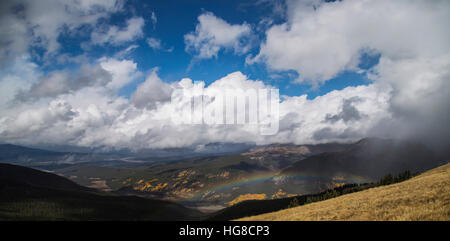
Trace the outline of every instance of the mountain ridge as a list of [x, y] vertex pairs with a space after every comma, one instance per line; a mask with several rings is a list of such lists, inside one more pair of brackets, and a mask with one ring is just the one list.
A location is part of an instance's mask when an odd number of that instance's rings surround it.
[[288, 167], [284, 168], [280, 173], [282, 175], [290, 175], [303, 172], [310, 173], [320, 176], [336, 176], [341, 173], [345, 173], [360, 176], [367, 177], [373, 180], [377, 180], [388, 173], [398, 173], [402, 171], [409, 170], [412, 172], [422, 172], [442, 164], [442, 160], [439, 160], [435, 153], [423, 145], [416, 143], [386, 139], [374, 138], [364, 138], [359, 141], [349, 145], [345, 150], [333, 152], [325, 152], [314, 155], [293, 163]]

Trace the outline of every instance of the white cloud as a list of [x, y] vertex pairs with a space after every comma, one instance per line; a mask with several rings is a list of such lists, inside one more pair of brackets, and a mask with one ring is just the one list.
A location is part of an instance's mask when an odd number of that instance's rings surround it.
[[30, 57], [27, 55], [22, 55], [14, 59], [4, 71], [0, 71], [0, 116], [7, 116], [6, 110], [11, 107], [15, 99], [17, 94], [21, 91], [29, 89], [31, 87], [32, 83], [36, 82], [41, 75], [36, 64], [30, 61]]
[[149, 37], [151, 38], [147, 38], [147, 42], [150, 47], [156, 50], [158, 50], [162, 48], [161, 41], [160, 39], [153, 38]]
[[158, 102], [165, 102], [170, 100], [171, 95], [172, 91], [172, 87], [168, 84], [164, 82], [160, 79], [156, 73], [158, 69], [156, 67], [143, 83], [138, 86], [135, 92], [131, 97], [131, 99], [135, 106], [139, 108], [147, 107], [148, 108], [154, 108]]
[[91, 37], [93, 44], [103, 44], [108, 43], [114, 45], [120, 45], [134, 40], [143, 36], [143, 27], [145, 23], [144, 19], [141, 17], [134, 17], [127, 20], [125, 28], [120, 28], [116, 26], [107, 26], [107, 30], [103, 30], [99, 29], [96, 31], [92, 32]]
[[174, 49], [174, 47], [167, 48], [163, 47], [162, 41], [159, 39], [151, 37], [150, 37], [148, 38], [147, 39], [147, 43], [152, 49], [157, 50], [162, 50], [168, 52], [172, 52]]
[[[280, 105], [280, 131], [272, 136], [262, 136], [257, 130], [241, 125], [186, 125], [173, 122], [172, 115], [180, 111], [177, 106], [187, 104], [168, 101], [174, 88], [203, 88], [205, 82], [194, 82], [187, 78], [169, 84], [160, 79], [155, 68], [138, 87], [130, 99], [117, 96], [117, 90], [135, 80], [140, 74], [134, 61], [118, 58], [102, 58], [75, 71], [58, 70], [45, 74], [39, 71], [28, 55], [19, 55], [0, 76], [0, 141], [24, 144], [64, 144], [78, 146], [128, 148], [133, 149], [200, 146], [211, 142], [252, 143], [264, 144], [278, 142], [310, 143], [353, 140], [370, 135], [399, 138], [419, 138], [424, 141], [448, 146], [449, 140], [450, 104], [450, 36], [446, 25], [450, 19], [450, 4], [446, 1], [345, 1], [326, 3], [318, 1], [287, 2], [287, 23], [273, 26], [266, 32], [267, 39], [261, 46], [260, 53], [250, 61], [262, 61], [275, 70], [294, 70], [299, 72], [301, 80], [318, 85], [345, 70], [356, 70], [362, 50], [380, 53], [380, 62], [366, 73], [374, 82], [366, 86], [348, 87], [342, 90], [335, 90], [311, 100], [304, 95], [284, 98]], [[249, 24], [231, 25], [209, 13], [199, 15], [199, 22], [194, 32], [185, 35], [187, 50], [195, 52], [197, 58], [213, 58], [222, 48], [244, 54], [249, 46], [242, 41], [252, 33]], [[44, 36], [47, 46], [51, 46], [50, 41], [64, 24], [55, 24], [44, 30], [36, 30], [36, 36], [29, 33], [30, 27], [27, 21], [9, 13], [5, 23], [18, 27], [17, 31], [1, 23], [1, 30], [11, 34], [0, 40], [2, 53], [26, 51], [21, 42], [14, 43], [7, 40], [24, 37], [26, 45], [37, 36]], [[240, 72], [234, 72], [213, 82], [205, 88], [206, 93], [227, 89], [268, 88], [264, 82], [250, 79]], [[110, 27], [98, 37], [112, 43], [124, 43], [138, 35], [139, 29], [128, 25], [124, 28]], [[74, 30], [82, 23], [72, 23], [66, 15], [65, 24]], [[95, 24], [101, 13], [80, 22]], [[73, 11], [91, 7], [86, 0]], [[19, 92], [26, 101], [16, 101]], [[31, 14], [25, 18], [41, 21]], [[109, 11], [115, 11], [116, 2]], [[313, 12], [311, 4], [317, 9]]]
[[156, 27], [157, 22], [157, 18], [155, 12], [152, 11], [151, 17], [152, 25], [153, 25], [153, 29], [157, 28]]
[[[272, 26], [266, 33], [266, 41], [261, 44], [260, 52], [256, 57], [246, 59], [249, 64], [258, 61], [264, 62], [271, 69], [280, 71], [287, 70], [296, 70], [299, 74], [298, 82], [306, 82], [318, 86], [343, 71], [359, 71], [358, 66], [362, 53], [366, 52], [380, 54], [379, 63], [367, 72], [369, 78], [381, 89], [392, 89], [392, 95], [389, 100], [389, 110], [391, 115], [374, 126], [369, 134], [393, 138], [418, 139], [443, 149], [447, 148], [450, 141], [450, 128], [446, 127], [450, 120], [449, 100], [450, 82], [450, 31], [447, 25], [450, 20], [450, 3], [446, 1], [408, 1], [404, 0], [392, 1], [383, 0], [377, 1], [363, 1], [351, 0], [331, 2], [316, 1], [288, 1], [287, 22], [279, 25]], [[332, 131], [324, 131], [326, 135]]]
[[126, 57], [130, 55], [133, 51], [139, 47], [138, 45], [134, 44], [133, 44], [129, 46], [120, 51], [116, 52], [114, 55], [115, 58], [121, 59]]
[[449, 4], [445, 1], [436, 1], [431, 3], [427, 1], [362, 1], [349, 0], [329, 3], [324, 3], [320, 1], [288, 1], [288, 22], [271, 27], [266, 33], [266, 40], [261, 46], [260, 52], [253, 61], [263, 61], [271, 68], [277, 70], [296, 70], [300, 75], [298, 81], [306, 81], [317, 85], [335, 76], [345, 70], [356, 70], [360, 56], [366, 50], [375, 51], [390, 59], [408, 58], [418, 56], [433, 56], [449, 50], [448, 43], [450, 39], [446, 24], [449, 20]]
[[214, 14], [208, 12], [200, 15], [198, 18], [199, 23], [197, 24], [194, 32], [189, 33], [184, 36], [186, 47], [186, 51], [190, 52], [194, 52], [197, 58], [204, 59], [215, 57], [217, 57], [219, 51], [222, 49], [234, 50], [234, 53], [239, 54], [246, 53], [250, 47], [248, 39], [251, 36], [252, 32], [250, 25], [246, 23], [233, 25], [228, 23], [222, 19], [215, 16]]
[[112, 76], [111, 82], [110, 82], [105, 86], [114, 90], [117, 90], [125, 86], [142, 74], [137, 70], [137, 64], [130, 60], [120, 60], [112, 58], [101, 58], [99, 61], [102, 68], [110, 73]]
[[[63, 92], [52, 98], [41, 99], [33, 102], [20, 102], [6, 110], [4, 116], [0, 120], [0, 137], [2, 141], [30, 144], [45, 143], [97, 147], [129, 148], [133, 149], [150, 148], [187, 147], [216, 142], [240, 143], [245, 142], [263, 144], [275, 142], [293, 142], [297, 143], [314, 142], [324, 142], [330, 140], [353, 140], [364, 136], [378, 119], [389, 116], [386, 110], [388, 92], [380, 92], [375, 85], [346, 88], [341, 91], [335, 91], [313, 100], [307, 100], [306, 96], [294, 97], [286, 97], [286, 100], [280, 103], [280, 132], [273, 136], [262, 136], [257, 129], [244, 125], [198, 125], [180, 124], [172, 119], [174, 113], [182, 111], [177, 107], [187, 104], [169, 101], [173, 88], [201, 88], [205, 86], [204, 82], [193, 82], [188, 78], [169, 84], [162, 81], [157, 75], [155, 69], [137, 89], [130, 100], [117, 96], [109, 91], [105, 85], [91, 85], [68, 92]], [[235, 72], [215, 81], [203, 89], [207, 94], [228, 89], [270, 88], [261, 81], [251, 80], [240, 72]], [[328, 115], [341, 113], [344, 101], [355, 96], [361, 99], [351, 105], [361, 114], [361, 118], [354, 122], [338, 121], [331, 124], [324, 121]], [[100, 64], [112, 72], [112, 83], [118, 78], [127, 78], [128, 74], [119, 73], [133, 73], [133, 63], [109, 59], [101, 59]], [[326, 127], [330, 128], [328, 136], [319, 138], [317, 133]], [[116, 80], [123, 84], [128, 81]], [[118, 66], [122, 66], [123, 71], [119, 71]]]
[[[335, 90], [309, 101], [305, 95], [297, 97], [286, 97], [286, 99], [280, 106], [280, 132], [273, 141], [285, 142], [289, 140], [296, 143], [310, 143], [355, 140], [368, 135], [372, 127], [382, 119], [391, 117], [388, 111], [390, 92], [373, 84], [368, 86], [348, 87], [339, 91]], [[360, 100], [352, 103], [353, 110], [359, 113], [360, 118], [355, 121], [347, 121], [341, 118], [333, 122], [327, 121], [329, 117], [334, 115], [339, 116], [344, 110], [346, 101], [352, 99], [358, 99]], [[319, 134], [325, 129], [329, 130], [327, 137]]]
[[57, 38], [63, 33], [76, 33], [82, 25], [87, 25], [94, 26], [100, 18], [108, 16], [111, 13], [122, 10], [123, 4], [121, 0], [94, 1], [90, 0], [83, 0], [79, 1], [47, 0], [36, 1], [30, 0], [21, 0], [13, 1], [8, 0], [0, 2], [0, 62], [5, 63], [11, 58], [26, 53], [30, 45], [43, 47], [47, 54], [53, 54], [59, 49], [60, 45]]

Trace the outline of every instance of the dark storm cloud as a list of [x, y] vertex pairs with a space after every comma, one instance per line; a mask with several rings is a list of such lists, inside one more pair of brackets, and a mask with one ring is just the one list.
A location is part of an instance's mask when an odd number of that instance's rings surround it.
[[56, 97], [56, 96], [78, 90], [85, 87], [99, 85], [105, 85], [110, 82], [112, 77], [110, 73], [98, 66], [83, 65], [74, 77], [72, 73], [64, 71], [54, 71], [44, 77], [39, 78], [37, 83], [34, 83], [28, 91], [21, 91], [16, 96], [16, 100], [21, 101], [35, 100], [40, 98], [51, 97]]
[[327, 122], [334, 123], [340, 120], [342, 120], [346, 123], [350, 121], [359, 120], [363, 117], [365, 116], [359, 112], [353, 105], [353, 103], [360, 102], [362, 101], [362, 98], [356, 97], [351, 97], [353, 98], [343, 100], [342, 108], [341, 112], [335, 115], [327, 114], [324, 121]]

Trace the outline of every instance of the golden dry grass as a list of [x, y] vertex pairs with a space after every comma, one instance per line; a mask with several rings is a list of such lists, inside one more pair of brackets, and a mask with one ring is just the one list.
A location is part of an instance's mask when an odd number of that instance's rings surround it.
[[263, 200], [267, 198], [266, 194], [242, 194], [233, 200], [227, 203], [230, 207], [231, 206], [240, 202], [248, 200]]
[[450, 220], [450, 163], [446, 165], [433, 169], [409, 180], [400, 183], [374, 188], [359, 192], [345, 195], [331, 199], [302, 206], [265, 214], [240, 219], [240, 220], [257, 221], [280, 221], [284, 220], [288, 221], [303, 220], [377, 220], [381, 221], [394, 220]]

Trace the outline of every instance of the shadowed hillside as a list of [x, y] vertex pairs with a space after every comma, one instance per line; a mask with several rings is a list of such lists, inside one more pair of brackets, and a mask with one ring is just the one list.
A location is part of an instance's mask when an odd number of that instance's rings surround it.
[[388, 173], [399, 173], [405, 170], [410, 170], [412, 173], [425, 171], [443, 164], [433, 152], [423, 145], [416, 143], [402, 141], [373, 138], [366, 138], [348, 146], [345, 150], [336, 152], [327, 152], [312, 156], [294, 163], [290, 166], [284, 169], [281, 174], [307, 173], [312, 175], [333, 177], [342, 174], [349, 174], [366, 177], [376, 181]]
[[338, 197], [276, 212], [270, 213], [244, 218], [239, 220], [257, 221], [282, 220], [443, 220], [450, 221], [450, 164], [446, 164], [403, 182], [395, 184], [373, 188], [367, 190]]
[[79, 185], [69, 180], [54, 174], [20, 166], [9, 164], [0, 163], [0, 181], [12, 181], [19, 182], [25, 185], [30, 185], [40, 187], [44, 187], [52, 189], [56, 189], [68, 191], [94, 191], [94, 189], [90, 189]]
[[7, 164], [0, 164], [0, 220], [195, 220], [204, 216], [200, 212], [186, 208], [182, 206], [168, 201], [152, 200], [130, 196], [118, 196], [94, 191], [91, 189], [82, 187], [62, 177], [49, 173], [39, 171], [24, 167]]

